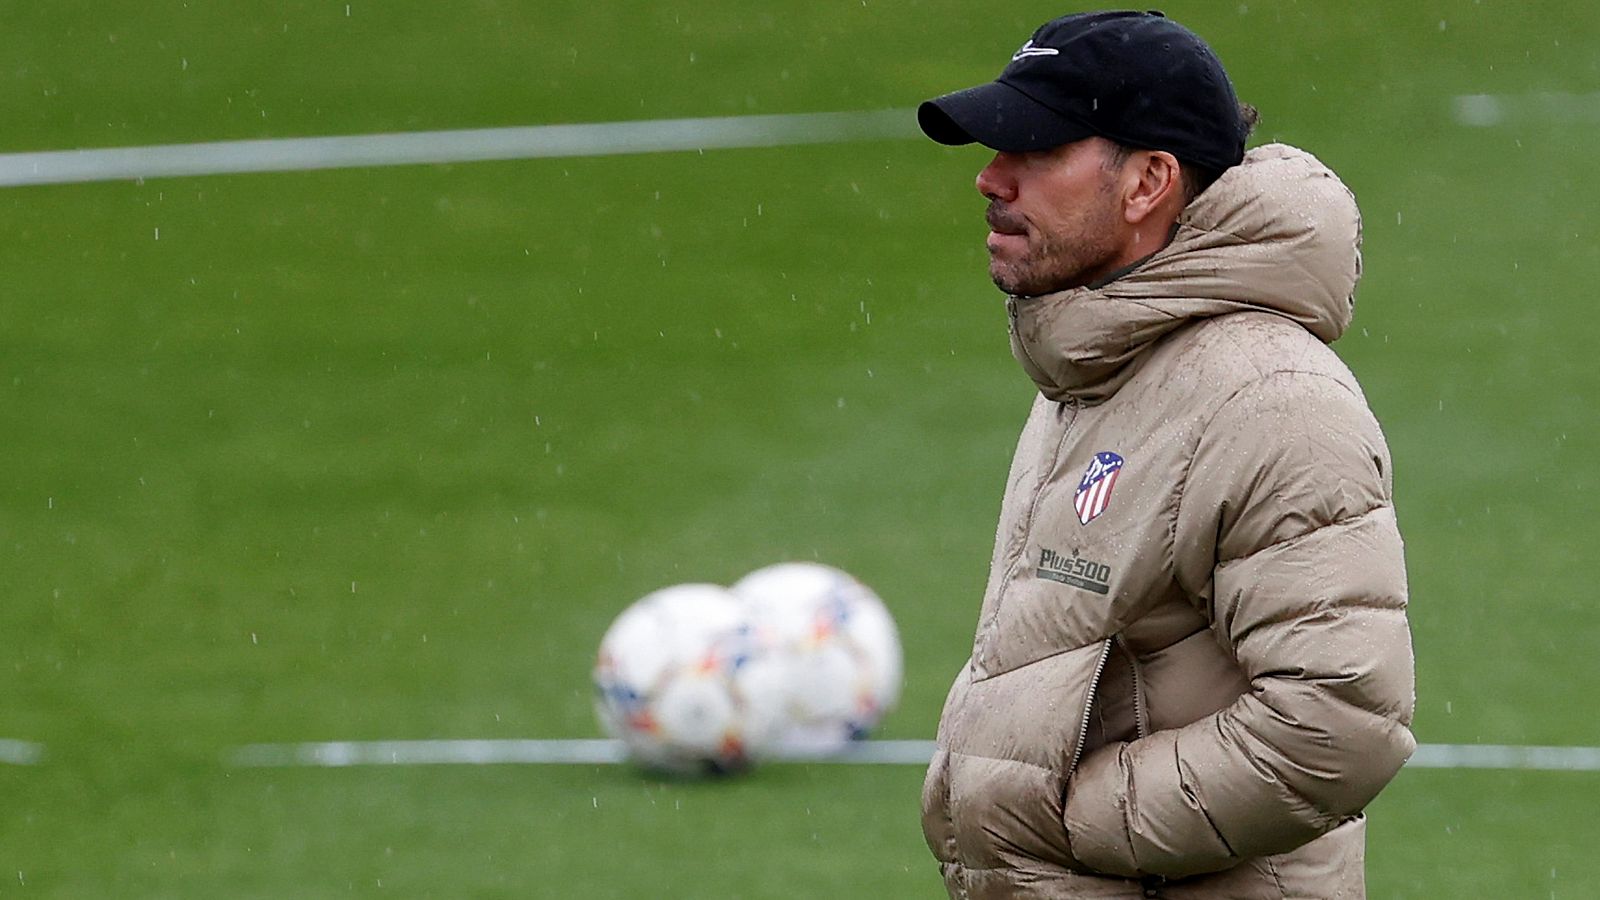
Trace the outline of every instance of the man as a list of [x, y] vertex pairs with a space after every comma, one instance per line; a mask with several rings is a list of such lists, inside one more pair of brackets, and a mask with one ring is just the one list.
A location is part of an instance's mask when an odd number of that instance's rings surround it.
[[927, 135], [944, 144], [980, 143], [997, 152], [976, 180], [988, 203], [990, 275], [1008, 297], [1013, 353], [1040, 389], [1011, 467], [973, 652], [949, 693], [924, 791], [923, 827], [952, 897], [1362, 898], [1365, 807], [1412, 753], [1413, 676], [1401, 542], [1393, 512], [1389, 451], [1353, 376], [1327, 346], [1349, 326], [1360, 265], [1360, 213], [1346, 187], [1311, 155], [1280, 144], [1243, 151], [1250, 126], [1219, 61], [1201, 39], [1157, 13], [1092, 13], [1047, 22], [1018, 50], [997, 81], [923, 103], [918, 118]]

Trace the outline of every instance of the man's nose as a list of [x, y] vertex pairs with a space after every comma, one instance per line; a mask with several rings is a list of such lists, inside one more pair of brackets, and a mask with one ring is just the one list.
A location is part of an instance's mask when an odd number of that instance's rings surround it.
[[1014, 171], [1014, 160], [1011, 153], [999, 152], [978, 174], [976, 181], [976, 188], [985, 198], [1007, 202], [1015, 201], [1017, 194], [1017, 183]]

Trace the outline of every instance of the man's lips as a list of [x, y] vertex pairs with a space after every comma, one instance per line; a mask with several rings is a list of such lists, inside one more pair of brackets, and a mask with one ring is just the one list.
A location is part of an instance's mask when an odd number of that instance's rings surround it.
[[992, 203], [986, 212], [985, 218], [992, 232], [998, 235], [1026, 235], [1028, 228], [1025, 220]]

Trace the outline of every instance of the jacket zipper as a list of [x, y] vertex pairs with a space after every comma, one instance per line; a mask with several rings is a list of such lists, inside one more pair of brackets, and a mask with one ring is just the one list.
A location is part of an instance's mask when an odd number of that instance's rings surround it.
[[1148, 714], [1145, 703], [1137, 658], [1120, 633], [1115, 639], [1127, 658], [1132, 677], [1132, 687], [1135, 723], [1136, 729], [1136, 737], [1141, 739], [1149, 735]]
[[1107, 639], [1102, 642], [1100, 654], [1089, 687], [1080, 721], [1078, 737], [1074, 753], [1065, 774], [1065, 779], [1069, 781], [1081, 758], [1089, 727], [1093, 704], [1096, 698], [1098, 687], [1107, 665], [1112, 647], [1112, 639]]

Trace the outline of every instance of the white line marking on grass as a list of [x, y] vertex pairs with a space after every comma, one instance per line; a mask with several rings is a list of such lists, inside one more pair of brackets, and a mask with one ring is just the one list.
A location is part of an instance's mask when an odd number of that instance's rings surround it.
[[1600, 747], [1424, 744], [1420, 746], [1407, 765], [1414, 768], [1503, 769], [1556, 771], [1600, 771]]
[[[442, 740], [260, 744], [242, 746], [228, 754], [228, 764], [239, 767], [338, 767], [378, 765], [613, 764], [626, 762], [626, 752], [621, 741], [597, 739], [581, 740]], [[931, 741], [863, 741], [838, 754], [819, 752], [816, 748], [798, 745], [781, 749], [773, 756], [779, 761], [927, 765], [935, 744]]]
[[1506, 124], [1570, 123], [1587, 124], [1600, 124], [1600, 93], [1537, 92], [1519, 95], [1474, 94], [1457, 96], [1453, 101], [1454, 116], [1458, 123], [1473, 127], [1491, 127]]
[[907, 138], [919, 135], [911, 109], [640, 121], [159, 145], [134, 147], [0, 154], [0, 186], [381, 166], [762, 147]]
[[[238, 748], [228, 755], [228, 764], [240, 767], [337, 767], [381, 765], [516, 764], [618, 764], [627, 759], [620, 741], [595, 740], [448, 740], [256, 744]], [[1447, 769], [1504, 769], [1556, 771], [1600, 771], [1600, 747], [1571, 747], [1423, 744], [1407, 765], [1412, 768]], [[801, 744], [781, 749], [774, 755], [775, 761], [821, 763], [900, 765], [927, 765], [934, 750], [934, 742], [919, 740], [880, 740], [855, 743], [842, 753], [832, 755]]]
[[37, 764], [44, 758], [44, 746], [24, 741], [8, 739], [0, 739], [0, 764], [24, 766]]
[[229, 763], [243, 767], [278, 767], [289, 766], [342, 767], [363, 765], [484, 764], [611, 764], [623, 762], [625, 756], [620, 742], [607, 740], [420, 740], [416, 741], [333, 742], [297, 744], [258, 744], [239, 747], [229, 755]]

